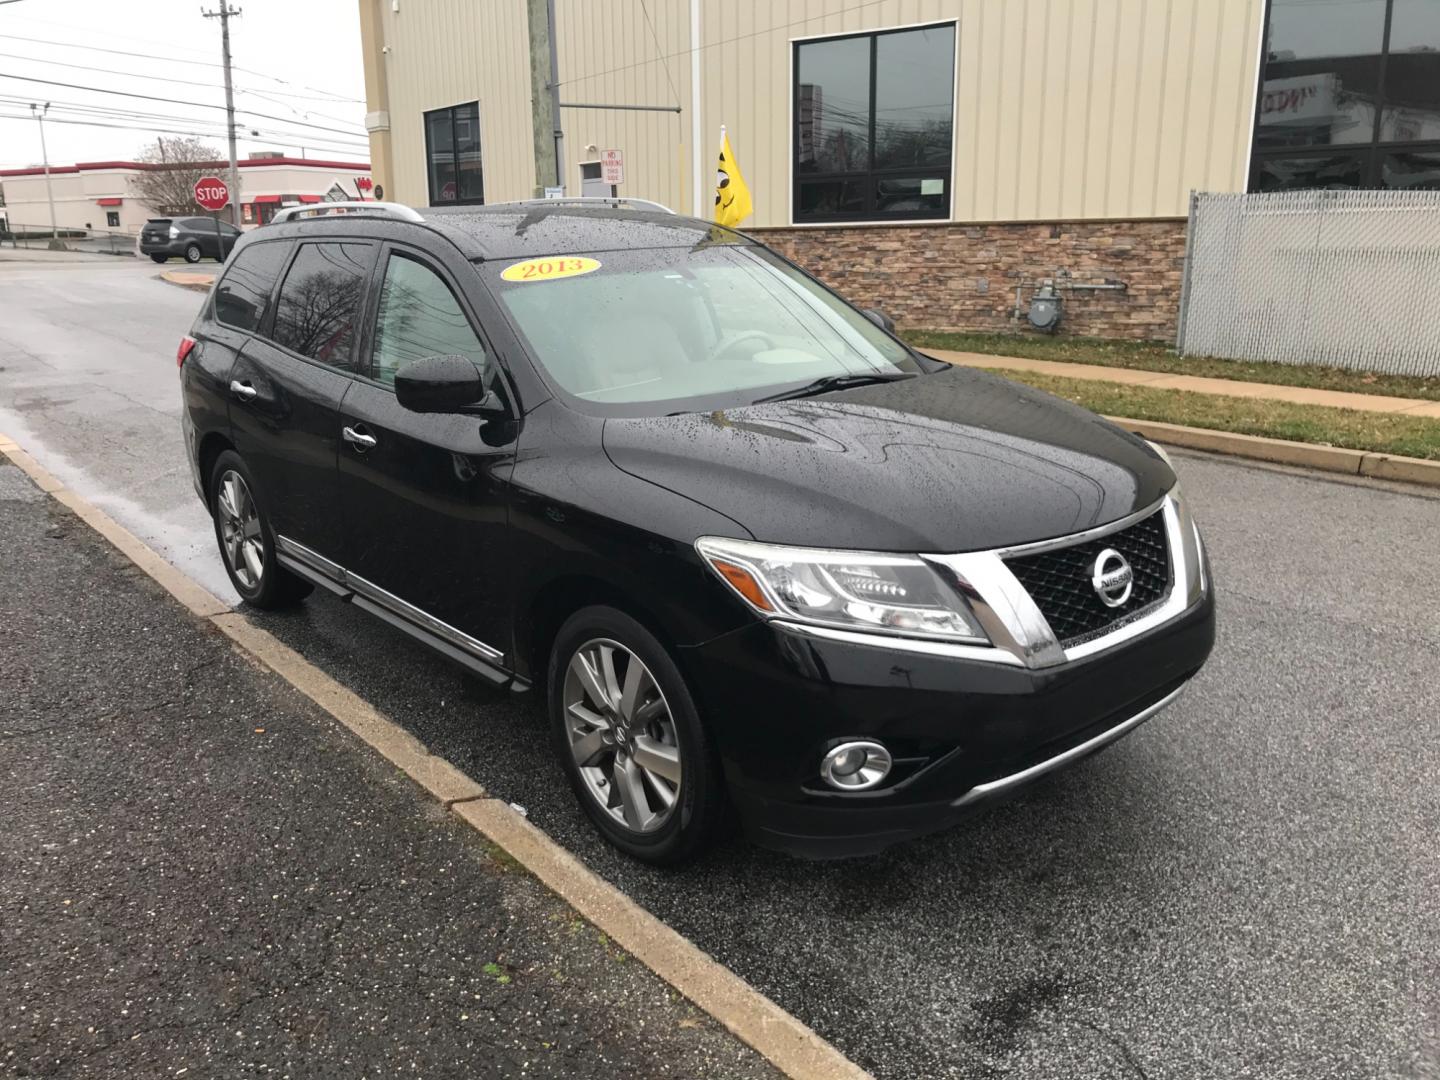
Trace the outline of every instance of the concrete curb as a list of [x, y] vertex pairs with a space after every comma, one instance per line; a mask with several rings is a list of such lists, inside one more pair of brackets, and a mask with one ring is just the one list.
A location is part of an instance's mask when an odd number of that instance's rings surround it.
[[0, 433], [0, 452], [145, 572], [192, 613], [225, 636], [247, 657], [285, 680], [412, 779], [441, 804], [501, 848], [604, 933], [786, 1075], [797, 1080], [866, 1080], [870, 1076], [808, 1027], [599, 876], [501, 800], [488, 797], [483, 787], [447, 760], [430, 753], [418, 739], [286, 645], [192, 581], [109, 516], [62, 485], [14, 441]]
[[215, 272], [204, 272], [163, 270], [157, 276], [163, 281], [182, 288], [208, 293], [217, 276]]
[[1304, 467], [1331, 472], [1440, 487], [1440, 462], [1407, 457], [1309, 444], [1129, 418], [1110, 416], [1109, 420], [1154, 441], [1179, 447], [1211, 451], [1244, 458]]
[[1148, 389], [1171, 389], [1195, 393], [1253, 399], [1435, 419], [1440, 417], [1440, 401], [1279, 384], [1271, 384], [1158, 371], [943, 350], [929, 350], [928, 354], [951, 364], [997, 370], [1031, 372], [1057, 377], [1144, 387]]

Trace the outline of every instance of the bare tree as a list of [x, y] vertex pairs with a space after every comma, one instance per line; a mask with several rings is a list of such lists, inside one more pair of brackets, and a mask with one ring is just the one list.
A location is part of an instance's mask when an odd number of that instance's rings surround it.
[[155, 142], [144, 147], [137, 156], [138, 160], [158, 167], [143, 170], [130, 181], [136, 198], [158, 213], [173, 215], [206, 213], [194, 200], [194, 187], [197, 181], [223, 164], [219, 149], [201, 139], [189, 137], [159, 137]]

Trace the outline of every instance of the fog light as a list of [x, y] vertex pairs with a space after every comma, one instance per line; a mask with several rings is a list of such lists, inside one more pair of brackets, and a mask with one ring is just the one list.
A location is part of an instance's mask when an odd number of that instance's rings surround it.
[[823, 779], [832, 787], [847, 791], [866, 790], [879, 784], [889, 775], [893, 762], [892, 755], [883, 745], [871, 741], [855, 741], [840, 744], [829, 750], [822, 760], [820, 771]]

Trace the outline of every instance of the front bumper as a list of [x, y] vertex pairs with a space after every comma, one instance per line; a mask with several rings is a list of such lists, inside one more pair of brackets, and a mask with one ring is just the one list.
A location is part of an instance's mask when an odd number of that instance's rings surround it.
[[[1027, 783], [1102, 749], [1168, 705], [1207, 659], [1214, 640], [1214, 600], [1208, 595], [1181, 616], [1111, 651], [1043, 670], [905, 653], [815, 638], [775, 624], [755, 624], [690, 651], [687, 662], [721, 754], [733, 801], [748, 832], [760, 845], [818, 859], [868, 854], [907, 839], [949, 827], [982, 806], [1004, 799]], [[818, 778], [818, 763], [829, 745], [855, 738], [876, 738], [896, 755], [895, 782], [869, 792], [831, 791]]]
[[[1177, 495], [1162, 505], [1172, 556], [1172, 589], [1163, 600], [1095, 640], [1066, 647], [1055, 641], [1044, 619], [996, 554], [935, 558], [952, 571], [991, 636], [992, 646], [937, 646], [868, 634], [838, 633], [777, 621], [757, 623], [687, 651], [684, 659], [725, 768], [731, 794], [749, 833], [762, 845], [817, 858], [871, 853], [905, 839], [949, 826], [979, 807], [1003, 798], [1040, 776], [1097, 752], [1168, 705], [1203, 664], [1213, 648], [1215, 612], [1208, 565], [1197, 532]], [[829, 747], [858, 738], [878, 740], [894, 755], [895, 768], [882, 787], [848, 792], [829, 787], [819, 776], [819, 763]]]

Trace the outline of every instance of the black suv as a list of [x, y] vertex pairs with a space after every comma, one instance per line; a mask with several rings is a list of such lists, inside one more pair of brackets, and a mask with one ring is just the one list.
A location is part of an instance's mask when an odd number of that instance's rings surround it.
[[412, 635], [496, 686], [545, 696], [557, 752], [585, 809], [609, 840], [641, 859], [668, 863], [698, 850], [731, 808], [759, 843], [810, 856], [861, 854], [931, 830], [1118, 739], [1172, 701], [1210, 653], [1215, 621], [1206, 555], [1167, 458], [1158, 448], [1078, 407], [1022, 385], [924, 357], [765, 245], [704, 221], [617, 204], [548, 202], [416, 211], [388, 204], [274, 225], [243, 239], [179, 351], [189, 461], [236, 591], [261, 609], [294, 602], [318, 585]]
[[140, 251], [157, 263], [165, 263], [170, 257], [180, 256], [190, 263], [198, 263], [204, 256], [224, 262], [243, 233], [235, 225], [208, 217], [149, 218], [142, 228], [140, 239]]

